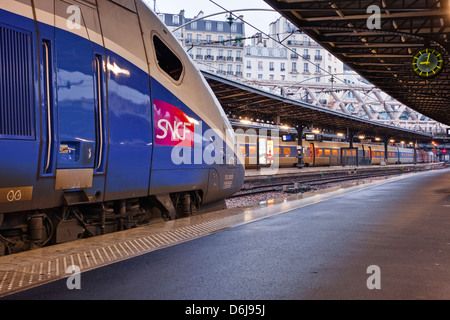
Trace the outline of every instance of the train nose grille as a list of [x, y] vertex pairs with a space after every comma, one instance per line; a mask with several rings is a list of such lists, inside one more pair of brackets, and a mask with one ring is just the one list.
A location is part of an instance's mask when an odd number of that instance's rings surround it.
[[34, 137], [34, 120], [32, 97], [33, 90], [32, 89], [32, 68], [31, 35], [21, 32], [5, 28], [0, 26], [0, 109], [0, 136], [19, 137]]

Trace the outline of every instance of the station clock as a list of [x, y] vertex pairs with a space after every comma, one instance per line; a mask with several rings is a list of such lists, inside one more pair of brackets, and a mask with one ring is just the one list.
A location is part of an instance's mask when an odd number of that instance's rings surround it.
[[413, 70], [419, 77], [426, 78], [431, 78], [436, 76], [443, 70], [444, 64], [444, 58], [441, 52], [436, 49], [430, 48], [423, 48], [415, 53], [412, 60], [412, 66]]

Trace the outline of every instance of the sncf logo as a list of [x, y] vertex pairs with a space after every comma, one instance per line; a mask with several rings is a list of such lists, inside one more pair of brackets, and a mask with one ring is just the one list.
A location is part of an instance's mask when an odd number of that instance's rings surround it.
[[183, 111], [172, 105], [163, 101], [157, 100], [153, 100], [155, 127], [155, 145], [175, 146], [193, 147], [194, 141], [194, 126], [197, 121], [187, 116]]

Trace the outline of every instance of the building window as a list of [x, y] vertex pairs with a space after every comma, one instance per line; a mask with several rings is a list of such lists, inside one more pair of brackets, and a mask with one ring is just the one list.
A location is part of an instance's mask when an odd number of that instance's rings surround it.
[[236, 65], [236, 76], [242, 76], [242, 69], [241, 65]]
[[304, 54], [303, 58], [306, 59], [310, 59], [309, 52], [309, 50], [308, 49], [304, 49]]
[[217, 31], [223, 31], [223, 23], [221, 22], [217, 22]]
[[194, 23], [193, 21], [190, 25], [192, 30], [193, 28], [194, 30], [197, 29], [197, 21], [196, 21]]
[[211, 43], [211, 35], [206, 35], [206, 43], [209, 43], [207, 44]]
[[247, 69], [251, 69], [251, 61], [249, 60], [247, 60], [247, 64], [246, 67]]
[[304, 72], [309, 72], [309, 64], [308, 63], [304, 63]]
[[296, 62], [292, 62], [292, 72], [297, 72]]
[[269, 69], [270, 71], [274, 71], [274, 62], [269, 62]]
[[207, 21], [206, 20], [205, 25], [206, 30], [211, 30], [212, 23], [210, 22], [212, 21]]
[[232, 75], [233, 74], [232, 70], [232, 66], [233, 65], [229, 64], [227, 66], [227, 75]]
[[197, 34], [196, 37], [197, 43], [201, 43], [202, 39], [202, 35], [201, 34]]
[[285, 71], [285, 63], [283, 62], [281, 63], [280, 64], [280, 71]]
[[179, 23], [179, 16], [177, 15], [173, 15], [172, 18], [172, 22], [174, 25], [178, 25]]
[[258, 74], [258, 79], [263, 79], [263, 75], [262, 74]]
[[258, 70], [263, 70], [263, 61], [258, 61]]
[[320, 71], [320, 64], [318, 63], [316, 64], [316, 68], [315, 72], [319, 73]]
[[205, 59], [211, 60], [215, 60], [214, 59], [212, 55], [212, 51], [211, 49], [207, 49], [206, 51], [206, 55]]
[[236, 60], [237, 62], [241, 62], [243, 61], [242, 56], [242, 52], [240, 51], [236, 51]]
[[235, 23], [231, 25], [231, 32], [237, 32], [237, 24]]

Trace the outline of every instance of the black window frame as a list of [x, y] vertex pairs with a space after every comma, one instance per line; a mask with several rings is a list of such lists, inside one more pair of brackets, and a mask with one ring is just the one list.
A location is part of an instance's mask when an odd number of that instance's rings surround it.
[[165, 73], [172, 79], [177, 82], [181, 81], [182, 76], [184, 71], [184, 67], [182, 62], [180, 58], [176, 55], [158, 35], [154, 34], [152, 37], [156, 60], [159, 67]]

